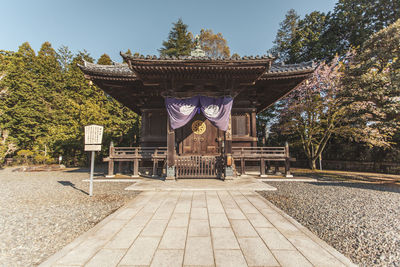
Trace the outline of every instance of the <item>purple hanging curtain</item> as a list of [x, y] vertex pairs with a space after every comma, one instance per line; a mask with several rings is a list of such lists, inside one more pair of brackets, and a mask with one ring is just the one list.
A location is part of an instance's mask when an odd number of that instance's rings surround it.
[[167, 97], [165, 100], [166, 106], [167, 111], [169, 116], [171, 128], [176, 129], [181, 127], [187, 124], [195, 115], [199, 108], [199, 98], [200, 97], [196, 96], [191, 98], [185, 99], [179, 99]]
[[229, 117], [231, 112], [233, 101], [232, 97], [227, 97], [215, 98], [203, 96], [200, 96], [200, 100], [201, 110], [205, 117], [214, 125], [223, 131], [227, 131], [229, 124]]
[[166, 108], [169, 116], [171, 128], [176, 129], [181, 127], [185, 125], [195, 116], [196, 112], [201, 110], [205, 117], [214, 125], [218, 128], [224, 131], [228, 130], [229, 120], [229, 116], [231, 112], [233, 101], [232, 97], [227, 97], [215, 98], [203, 96], [195, 96], [195, 97], [184, 99], [179, 99], [168, 97], [165, 99], [166, 103]]

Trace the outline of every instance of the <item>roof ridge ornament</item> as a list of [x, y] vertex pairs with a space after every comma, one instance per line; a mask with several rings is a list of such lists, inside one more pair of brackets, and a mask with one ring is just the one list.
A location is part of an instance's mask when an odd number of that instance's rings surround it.
[[195, 37], [195, 45], [196, 43], [195, 49], [191, 51], [191, 57], [206, 57], [205, 51], [201, 49], [200, 41], [200, 37], [201, 36], [197, 35]]

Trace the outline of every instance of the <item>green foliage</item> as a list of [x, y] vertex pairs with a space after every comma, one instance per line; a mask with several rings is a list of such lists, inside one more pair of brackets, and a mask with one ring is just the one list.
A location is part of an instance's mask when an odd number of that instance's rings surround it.
[[226, 40], [221, 33], [214, 34], [214, 32], [210, 29], [202, 29], [200, 32], [200, 43], [202, 48], [205, 52], [207, 56], [215, 58], [218, 57], [223, 57], [227, 58], [230, 57], [230, 50]]
[[182, 19], [179, 19], [177, 22], [173, 23], [173, 27], [169, 33], [168, 40], [163, 42], [163, 46], [159, 51], [161, 56], [173, 56], [177, 57], [179, 56], [186, 55], [186, 56], [190, 55], [191, 49], [193, 48], [192, 33], [188, 32], [188, 25], [183, 23]]
[[[105, 127], [102, 156], [107, 154], [108, 145], [112, 139], [116, 145], [132, 145], [133, 138], [139, 134], [139, 121], [137, 115], [117, 102], [95, 86], [90, 84], [85, 78], [77, 63], [83, 63], [82, 59], [93, 63], [93, 58], [85, 51], [79, 52], [74, 56], [65, 45], [56, 52], [49, 43], [45, 41], [37, 55], [27, 43], [22, 44], [16, 53], [1, 51], [0, 56], [0, 76], [4, 77], [0, 80], [0, 132], [4, 138], [0, 143], [0, 163], [4, 161], [4, 157], [13, 153], [16, 149], [33, 151], [35, 154], [30, 162], [35, 163], [50, 162], [52, 158], [62, 155], [68, 165], [81, 165], [86, 163], [87, 156], [83, 149], [83, 126], [90, 124], [99, 124]], [[22, 158], [27, 162], [28, 158]]]
[[327, 34], [331, 38], [325, 38], [336, 45], [330, 53], [335, 53], [344, 54], [350, 47], [359, 48], [374, 33], [393, 23], [400, 18], [400, 1], [396, 0], [339, 0], [332, 13]]
[[298, 22], [298, 27], [291, 41], [290, 48], [288, 52], [289, 56], [288, 63], [294, 63], [308, 61], [317, 59], [322, 59], [326, 56], [325, 51], [325, 43], [321, 41], [321, 37], [324, 33], [326, 29], [326, 14], [319, 12], [315, 11], [307, 15]]
[[[397, 22], [371, 36], [362, 46], [359, 52], [351, 57], [345, 72], [345, 76], [343, 80], [346, 90], [343, 95], [346, 99], [346, 103], [351, 109], [353, 116], [356, 120], [354, 122], [367, 131], [368, 136], [382, 135], [382, 139], [378, 141], [386, 146], [390, 146], [389, 140], [400, 128], [400, 59], [400, 18]], [[360, 140], [364, 139], [365, 135], [356, 137]]]
[[105, 54], [101, 55], [102, 56], [98, 59], [97, 64], [104, 65], [112, 65], [112, 61], [109, 55], [104, 53]]
[[337, 54], [341, 56], [345, 55], [350, 48], [354, 48], [358, 51], [362, 44], [374, 33], [393, 23], [400, 18], [400, 1], [396, 0], [339, 0], [333, 11], [326, 14], [316, 11], [306, 14], [304, 18], [300, 18], [293, 9], [289, 10], [284, 19], [281, 23], [274, 42], [274, 46], [269, 50], [273, 55], [279, 57], [281, 61], [289, 63], [295, 63], [312, 60], [330, 60]]
[[17, 154], [16, 158], [18, 163], [23, 164], [30, 164], [32, 163], [32, 159], [34, 154], [35, 153], [29, 150], [21, 150], [17, 152]]
[[299, 19], [298, 15], [294, 9], [290, 9], [285, 16], [285, 18], [279, 25], [280, 27], [277, 32], [273, 48], [271, 48], [269, 52], [273, 55], [278, 58], [279, 61], [287, 62], [290, 58], [289, 52], [295, 35], [298, 28]]

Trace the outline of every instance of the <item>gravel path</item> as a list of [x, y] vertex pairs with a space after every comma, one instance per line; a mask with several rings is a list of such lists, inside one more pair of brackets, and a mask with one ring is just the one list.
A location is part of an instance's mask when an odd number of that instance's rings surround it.
[[322, 181], [320, 182], [268, 182], [271, 186], [277, 187], [278, 191], [260, 192], [264, 197], [298, 221], [360, 266], [400, 266], [400, 186], [394, 186], [332, 181]]
[[94, 183], [94, 197], [88, 197], [88, 183], [81, 181], [89, 176], [87, 171], [76, 170], [49, 172], [13, 172], [11, 167], [0, 171], [0, 266], [28, 266], [37, 265], [69, 243], [128, 201], [136, 196], [139, 192], [123, 190], [130, 183]]

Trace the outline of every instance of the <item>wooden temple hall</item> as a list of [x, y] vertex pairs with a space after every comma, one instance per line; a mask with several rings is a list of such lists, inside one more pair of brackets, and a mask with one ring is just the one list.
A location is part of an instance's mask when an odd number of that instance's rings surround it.
[[140, 147], [110, 147], [110, 154], [107, 159], [109, 166], [109, 176], [121, 171], [121, 166], [128, 166], [133, 176], [143, 175], [164, 176], [168, 179], [189, 178], [212, 178], [231, 179], [246, 172], [246, 165], [259, 166], [261, 177], [271, 171], [269, 166], [284, 166], [286, 175], [290, 176], [290, 159], [288, 144], [281, 147], [257, 147], [257, 138], [256, 115], [287, 94], [312, 73], [315, 68], [313, 62], [291, 65], [276, 64], [271, 56], [232, 58], [209, 58], [200, 53], [185, 57], [170, 57], [142, 56], [138, 57], [121, 54], [127, 64], [99, 65], [87, 62], [80, 67], [86, 77], [108, 94], [141, 116]]

